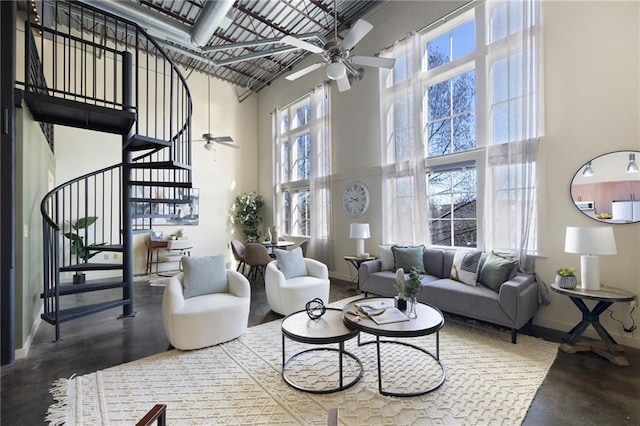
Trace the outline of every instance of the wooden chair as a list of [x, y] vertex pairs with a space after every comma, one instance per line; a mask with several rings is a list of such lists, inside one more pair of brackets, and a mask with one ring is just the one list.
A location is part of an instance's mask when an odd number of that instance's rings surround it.
[[264, 278], [265, 267], [274, 259], [269, 254], [267, 248], [263, 245], [259, 243], [248, 243], [245, 247], [245, 263], [251, 267], [247, 276], [251, 282], [255, 281], [259, 272]]
[[[238, 271], [244, 274], [244, 270], [246, 265], [245, 260], [245, 247], [243, 243], [238, 240], [234, 239], [230, 243], [233, 255], [238, 264], [236, 271]], [[240, 271], [241, 267], [243, 269]]]

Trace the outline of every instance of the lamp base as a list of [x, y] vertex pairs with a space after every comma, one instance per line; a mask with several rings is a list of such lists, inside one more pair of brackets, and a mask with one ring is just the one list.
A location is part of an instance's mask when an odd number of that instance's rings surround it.
[[364, 239], [359, 238], [358, 240], [357, 238], [357, 243], [356, 256], [360, 258], [363, 257], [364, 249]]
[[581, 287], [586, 290], [600, 290], [600, 282], [599, 261], [599, 257], [594, 255], [581, 255]]

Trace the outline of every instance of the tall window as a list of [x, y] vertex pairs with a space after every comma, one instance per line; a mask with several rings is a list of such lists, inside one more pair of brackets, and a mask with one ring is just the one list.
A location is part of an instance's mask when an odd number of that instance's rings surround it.
[[277, 114], [278, 124], [278, 135], [276, 143], [279, 148], [279, 175], [276, 182], [279, 186], [279, 213], [282, 232], [287, 235], [300, 236], [310, 236], [310, 185], [311, 125], [312, 121], [311, 112], [310, 96], [305, 96], [302, 100], [278, 110]]
[[[531, 141], [537, 137], [539, 117], [539, 64], [537, 57], [538, 42], [531, 29], [539, 27], [539, 9], [536, 0], [524, 1], [494, 1], [477, 5], [425, 33], [414, 35], [383, 54], [397, 59], [394, 69], [381, 74], [381, 96], [383, 103], [383, 132], [386, 136], [383, 147], [383, 197], [386, 207], [383, 217], [385, 243], [430, 242], [435, 245], [465, 247], [477, 247], [479, 241], [489, 240], [489, 248], [514, 249], [513, 236], [497, 231], [503, 226], [495, 222], [505, 219], [498, 209], [516, 211], [528, 218], [526, 226], [509, 226], [526, 231], [530, 238], [526, 244], [526, 250], [535, 250], [535, 205], [537, 201], [535, 187], [536, 156]], [[491, 149], [499, 144], [509, 149]], [[398, 224], [411, 224], [411, 230]], [[513, 42], [526, 40], [530, 44]]]

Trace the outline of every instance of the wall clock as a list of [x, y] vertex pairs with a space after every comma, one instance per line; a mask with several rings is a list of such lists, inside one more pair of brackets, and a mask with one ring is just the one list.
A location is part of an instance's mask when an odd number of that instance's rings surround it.
[[370, 197], [368, 189], [364, 183], [356, 181], [347, 185], [344, 191], [342, 201], [344, 210], [348, 215], [356, 217], [361, 216], [367, 212], [370, 201]]

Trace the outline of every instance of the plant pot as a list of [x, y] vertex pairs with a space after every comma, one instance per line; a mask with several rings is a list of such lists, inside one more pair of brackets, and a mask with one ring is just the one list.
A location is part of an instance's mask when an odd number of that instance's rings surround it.
[[86, 275], [84, 274], [74, 274], [73, 277], [73, 284], [84, 284], [86, 280]]
[[575, 276], [564, 276], [556, 275], [556, 276], [555, 280], [559, 287], [561, 288], [568, 289], [572, 289], [576, 287], [577, 285], [577, 277]]

